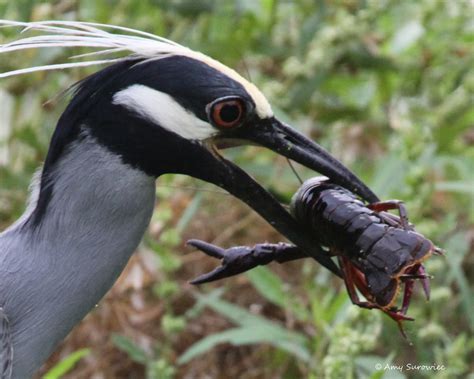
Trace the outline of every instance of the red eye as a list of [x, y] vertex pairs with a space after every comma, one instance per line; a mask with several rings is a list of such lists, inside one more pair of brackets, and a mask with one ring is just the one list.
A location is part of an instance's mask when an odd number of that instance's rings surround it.
[[226, 129], [235, 127], [239, 125], [244, 118], [245, 110], [244, 104], [242, 100], [233, 98], [235, 99], [228, 99], [216, 102], [211, 104], [209, 115], [213, 123], [216, 127]]

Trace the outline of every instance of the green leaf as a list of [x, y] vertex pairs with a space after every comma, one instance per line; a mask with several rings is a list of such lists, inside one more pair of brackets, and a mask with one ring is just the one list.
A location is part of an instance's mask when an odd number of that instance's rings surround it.
[[262, 328], [258, 325], [235, 328], [208, 336], [199, 341], [190, 347], [178, 360], [178, 364], [184, 364], [190, 361], [200, 355], [207, 352], [216, 346], [222, 343], [229, 343], [238, 346], [242, 345], [267, 343], [283, 350], [306, 362], [310, 361], [311, 356], [308, 350], [302, 345], [287, 339], [279, 339], [280, 330], [276, 330], [272, 327], [268, 328]]
[[113, 344], [118, 348], [128, 354], [129, 357], [134, 361], [140, 363], [145, 363], [148, 361], [148, 357], [145, 351], [138, 346], [131, 340], [127, 337], [117, 334], [112, 334], [112, 340]]
[[242, 308], [216, 298], [216, 293], [206, 296], [198, 295], [198, 301], [201, 306], [205, 305], [220, 313], [239, 325], [240, 327], [211, 335], [199, 341], [188, 349], [179, 359], [179, 363], [185, 363], [197, 356], [211, 349], [215, 346], [221, 343], [230, 343], [236, 345], [266, 343], [276, 347], [296, 356], [303, 361], [309, 361], [311, 355], [306, 346], [309, 342], [307, 337], [299, 333], [287, 330], [276, 323], [261, 316], [254, 315]]
[[247, 327], [257, 327], [263, 330], [267, 330], [275, 339], [279, 338], [298, 341], [301, 344], [306, 343], [307, 339], [305, 336], [299, 333], [288, 330], [282, 327], [276, 323], [264, 317], [252, 314], [243, 308], [236, 306], [223, 300], [217, 299], [213, 296], [208, 298], [205, 296], [198, 296], [199, 300], [204, 304], [239, 325]]
[[186, 209], [182, 215], [175, 228], [177, 232], [181, 235], [181, 234], [186, 228], [190, 222], [194, 217], [196, 213], [199, 209], [201, 205], [203, 196], [202, 197], [202, 192], [198, 192], [194, 197], [192, 201]]
[[385, 157], [380, 161], [376, 170], [376, 173], [372, 181], [371, 186], [372, 190], [382, 198], [388, 197], [393, 192], [404, 182], [404, 177], [408, 168], [408, 163], [400, 158], [398, 153], [394, 153]]
[[280, 278], [267, 268], [261, 266], [247, 272], [246, 274], [249, 279], [253, 285], [261, 295], [271, 302], [282, 307], [286, 307], [288, 303], [288, 297], [283, 287], [283, 283]]
[[449, 278], [457, 283], [460, 290], [462, 304], [464, 308], [466, 317], [468, 319], [471, 330], [474, 330], [474, 314], [472, 311], [474, 308], [474, 303], [471, 288], [462, 268], [462, 261], [469, 249], [468, 242], [461, 233], [457, 233], [448, 240], [445, 247], [446, 249], [447, 261], [449, 269]]
[[350, 299], [346, 291], [342, 290], [335, 295], [331, 293], [331, 301], [324, 311], [323, 316], [326, 322], [331, 323], [332, 320], [339, 320], [338, 314], [342, 313], [342, 312], [348, 305], [352, 306]]
[[65, 358], [48, 371], [45, 375], [43, 379], [58, 379], [67, 373], [84, 357], [90, 354], [90, 349], [80, 349], [71, 354]]
[[205, 305], [211, 308], [217, 312], [223, 315], [235, 323], [242, 326], [248, 325], [261, 324], [265, 324], [266, 320], [258, 316], [252, 314], [248, 312], [242, 308], [234, 305], [222, 300], [214, 298], [215, 296], [198, 295], [199, 302], [203, 305]]

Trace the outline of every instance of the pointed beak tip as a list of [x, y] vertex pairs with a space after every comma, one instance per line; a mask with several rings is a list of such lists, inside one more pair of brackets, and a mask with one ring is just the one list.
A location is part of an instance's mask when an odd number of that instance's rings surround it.
[[308, 168], [326, 176], [335, 183], [359, 195], [365, 200], [369, 202], [374, 202], [379, 200], [377, 196], [350, 170], [323, 148], [313, 141], [293, 128], [274, 118], [273, 119], [262, 121], [262, 125], [257, 125], [251, 129], [247, 129], [247, 138], [271, 150]]

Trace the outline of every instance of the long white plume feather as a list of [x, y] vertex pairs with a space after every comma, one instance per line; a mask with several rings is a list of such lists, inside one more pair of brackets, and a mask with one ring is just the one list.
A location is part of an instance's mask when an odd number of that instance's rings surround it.
[[[215, 60], [203, 54], [190, 49], [165, 38], [141, 31], [119, 26], [86, 22], [66, 21], [23, 22], [4, 20], [0, 20], [0, 29], [4, 27], [23, 27], [23, 33], [31, 30], [40, 34], [35, 36], [20, 38], [12, 42], [0, 45], [0, 55], [21, 50], [57, 47], [84, 47], [98, 49], [94, 51], [71, 57], [70, 62], [23, 68], [11, 71], [0, 73], [0, 78], [15, 76], [32, 72], [63, 69], [112, 63], [134, 57], [149, 59], [158, 59], [175, 55], [187, 56], [201, 61], [229, 76], [231, 78], [242, 84], [255, 101], [257, 113], [262, 117], [270, 117], [273, 113], [269, 104], [264, 95], [253, 85], [235, 71]], [[122, 57], [117, 58], [117, 53], [129, 53]], [[88, 60], [78, 60], [86, 57], [96, 59]], [[115, 31], [112, 34], [108, 30]]]
[[[31, 67], [0, 73], [0, 78], [14, 76], [39, 71], [63, 69], [111, 63], [128, 58], [127, 56], [120, 58], [110, 56], [122, 52], [128, 52], [128, 56], [132, 55], [145, 58], [159, 58], [172, 55], [183, 55], [200, 57], [202, 55], [172, 41], [152, 34], [124, 27], [102, 24], [84, 22], [66, 21], [21, 22], [5, 20], [0, 20], [0, 27], [24, 27], [22, 33], [32, 30], [39, 32], [38, 36], [20, 38], [12, 42], [0, 45], [0, 54], [29, 49], [36, 49], [56, 47], [85, 47], [98, 49], [96, 51], [71, 57], [71, 62], [65, 63]], [[84, 61], [77, 60], [85, 57], [104, 58]], [[109, 33], [106, 29], [112, 30], [119, 33]]]

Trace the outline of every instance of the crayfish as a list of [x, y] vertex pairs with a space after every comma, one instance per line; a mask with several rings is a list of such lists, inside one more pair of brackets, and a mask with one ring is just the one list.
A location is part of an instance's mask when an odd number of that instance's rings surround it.
[[[363, 203], [355, 194], [323, 177], [306, 180], [294, 196], [291, 205], [291, 212], [302, 227], [316, 234], [317, 239], [328, 255], [337, 259], [341, 274], [352, 302], [361, 307], [371, 309], [379, 309], [397, 322], [403, 335], [402, 321], [414, 319], [406, 315], [409, 307], [414, 286], [416, 280], [420, 280], [427, 300], [430, 294], [429, 277], [422, 263], [433, 254], [442, 254], [442, 250], [434, 245], [431, 241], [415, 231], [414, 226], [409, 222], [404, 204], [399, 199], [368, 204]], [[285, 243], [271, 244], [258, 244], [251, 248], [245, 246], [233, 247], [226, 250], [199, 240], [189, 240], [189, 244], [218, 259], [222, 259], [222, 265], [214, 270], [195, 279], [190, 283], [199, 284], [239, 274], [259, 265], [265, 265], [273, 261], [281, 263], [306, 257], [306, 253], [297, 246]], [[397, 305], [397, 297], [402, 287], [403, 293], [401, 305]], [[398, 209], [398, 216], [388, 212], [393, 209]], [[365, 297], [365, 301], [359, 300], [358, 291]]]

